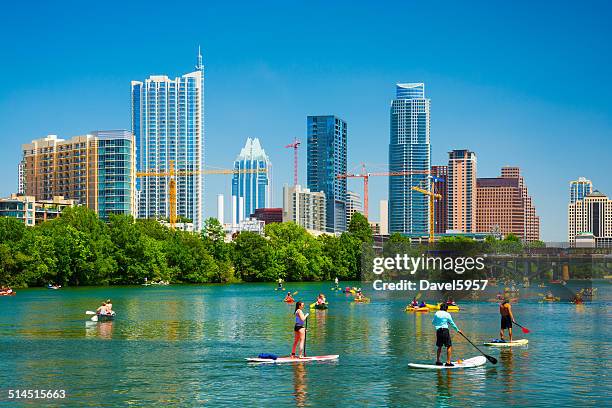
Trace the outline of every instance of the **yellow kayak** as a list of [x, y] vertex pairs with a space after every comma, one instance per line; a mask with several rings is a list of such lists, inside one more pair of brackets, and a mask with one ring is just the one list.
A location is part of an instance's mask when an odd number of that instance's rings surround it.
[[415, 307], [408, 305], [405, 309], [406, 312], [429, 312], [429, 308], [427, 307]]
[[[430, 310], [440, 310], [440, 308], [441, 302], [440, 304], [434, 305], [430, 304], [426, 304], [427, 308]], [[460, 310], [459, 306], [453, 305], [449, 305], [447, 311], [452, 312], [457, 312]]]

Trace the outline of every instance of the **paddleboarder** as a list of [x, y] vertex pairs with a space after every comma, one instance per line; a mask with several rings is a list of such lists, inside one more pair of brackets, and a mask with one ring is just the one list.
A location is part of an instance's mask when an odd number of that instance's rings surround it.
[[291, 354], [291, 358], [296, 358], [296, 349], [299, 343], [299, 358], [303, 358], [303, 355], [306, 330], [305, 327], [305, 322], [309, 314], [308, 313], [304, 314], [303, 310], [304, 306], [304, 302], [298, 301], [296, 304], [295, 313], [294, 340]]
[[447, 357], [445, 366], [450, 367], [455, 365], [451, 362], [452, 348], [452, 343], [449, 328], [450, 324], [458, 333], [462, 334], [454, 322], [451, 315], [447, 312], [448, 306], [445, 302], [440, 305], [440, 310], [436, 311], [432, 323], [436, 330], [436, 340], [437, 352], [436, 365], [443, 365], [440, 359], [442, 347], [445, 346], [447, 350]]
[[508, 330], [509, 338], [510, 342], [512, 342], [512, 326], [514, 319], [512, 311], [511, 306], [507, 299], [504, 299], [500, 305], [499, 309], [501, 317], [500, 339], [504, 342], [504, 330], [506, 329]]
[[278, 281], [278, 285], [277, 289], [280, 290], [283, 288], [283, 282], [282, 278], [279, 277]]

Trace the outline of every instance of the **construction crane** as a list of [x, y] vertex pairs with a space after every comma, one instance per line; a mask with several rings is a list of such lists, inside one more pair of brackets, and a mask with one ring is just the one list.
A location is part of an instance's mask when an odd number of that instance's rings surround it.
[[298, 184], [298, 147], [300, 146], [301, 142], [296, 138], [295, 138], [293, 143], [286, 145], [285, 148], [293, 148], [294, 150], [294, 186]]
[[429, 196], [429, 240], [428, 238], [429, 243], [434, 243], [434, 238], [435, 226], [434, 219], [435, 199], [442, 199], [442, 195], [435, 193], [434, 188], [435, 182], [439, 181], [443, 181], [445, 179], [434, 176], [430, 176], [432, 182], [427, 184], [431, 185], [430, 186], [430, 190], [428, 190], [418, 186], [412, 186], [411, 189], [426, 195]]
[[194, 170], [175, 170], [175, 165], [173, 160], [169, 160], [169, 171], [157, 171], [137, 172], [136, 177], [160, 177], [169, 178], [168, 185], [169, 195], [168, 199], [169, 205], [169, 223], [171, 228], [174, 228], [177, 220], [177, 202], [176, 181], [176, 177], [181, 176], [203, 175], [216, 174], [233, 174], [238, 173], [242, 174], [265, 173], [267, 172], [267, 168], [246, 169], [216, 169]]
[[363, 201], [364, 215], [368, 219], [369, 193], [369, 178], [372, 177], [383, 176], [387, 177], [404, 176], [419, 174], [430, 175], [430, 170], [416, 171], [408, 171], [386, 172], [367, 172], [366, 167], [363, 162], [361, 165], [361, 173], [356, 173], [340, 174], [335, 177], [339, 179], [346, 178], [362, 178], [364, 185], [364, 197]]

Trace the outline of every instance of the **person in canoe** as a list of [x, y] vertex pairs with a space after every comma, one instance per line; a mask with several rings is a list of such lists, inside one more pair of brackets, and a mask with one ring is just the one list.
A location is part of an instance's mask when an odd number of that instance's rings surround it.
[[308, 313], [304, 314], [303, 310], [304, 306], [304, 302], [298, 301], [296, 304], [295, 313], [294, 340], [291, 355], [292, 358], [296, 358], [296, 350], [299, 344], [298, 354], [298, 358], [304, 358], [303, 354], [305, 338], [305, 322], [308, 317]]
[[512, 326], [514, 319], [512, 311], [511, 306], [507, 299], [504, 299], [500, 305], [499, 309], [501, 317], [500, 340], [504, 341], [504, 330], [508, 329], [509, 341], [512, 342]]
[[293, 303], [295, 301], [291, 294], [291, 292], [288, 292], [284, 300], [284, 302], [291, 303]]
[[96, 309], [96, 314], [101, 315], [107, 315], [111, 314], [111, 311], [109, 310], [106, 302], [102, 302], [102, 305]]
[[317, 306], [318, 305], [322, 305], [326, 304], [326, 299], [323, 293], [320, 293], [316, 301]]
[[454, 322], [451, 315], [447, 312], [448, 306], [444, 303], [440, 305], [440, 310], [436, 311], [432, 323], [436, 330], [436, 340], [437, 352], [436, 365], [443, 365], [440, 359], [442, 347], [445, 346], [447, 350], [447, 357], [445, 366], [450, 367], [455, 365], [451, 362], [452, 350], [452, 343], [449, 329], [449, 325], [459, 333], [463, 333], [458, 328]]
[[113, 311], [112, 310], [112, 305], [113, 307], [111, 300], [112, 299], [107, 299], [106, 304], [107, 309], [110, 315]]

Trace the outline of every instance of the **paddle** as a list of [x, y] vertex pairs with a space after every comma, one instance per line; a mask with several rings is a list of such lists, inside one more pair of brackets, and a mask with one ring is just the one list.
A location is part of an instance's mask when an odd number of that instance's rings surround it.
[[486, 354], [481, 350], [472, 342], [462, 333], [458, 333], [460, 334], [485, 357], [486, 357], [488, 361], [489, 361], [493, 364], [497, 364], [497, 359], [491, 356]]
[[92, 311], [86, 311], [85, 314], [90, 315], [96, 315], [96, 312]]
[[308, 356], [306, 354], [306, 342], [307, 336], [308, 320], [308, 316], [306, 316], [305, 321], [305, 330], [303, 354], [304, 357]]
[[521, 327], [523, 333], [526, 334], [530, 333], [530, 330], [522, 326], [515, 321], [513, 323], [520, 327]]

